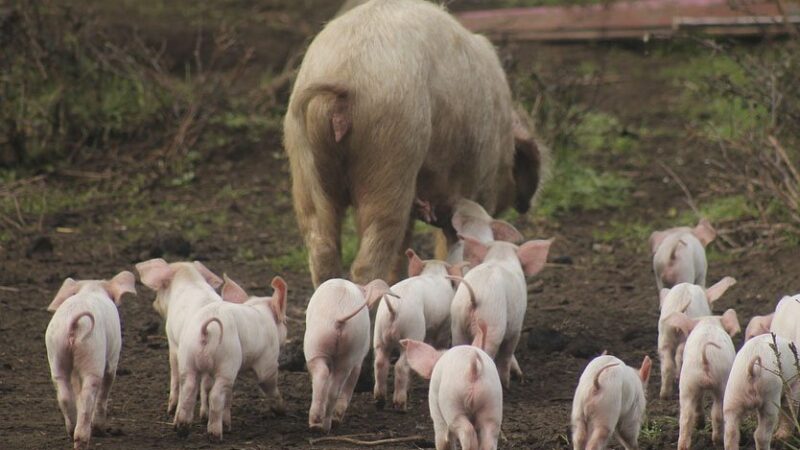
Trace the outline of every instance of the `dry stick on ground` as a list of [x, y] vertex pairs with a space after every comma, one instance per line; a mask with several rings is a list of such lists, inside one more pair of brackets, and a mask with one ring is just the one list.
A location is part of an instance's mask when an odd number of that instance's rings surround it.
[[341, 442], [370, 447], [388, 444], [414, 442], [423, 440], [423, 436], [419, 435], [397, 438], [381, 439], [373, 441], [366, 441], [344, 436], [323, 437], [314, 439], [309, 439], [309, 443], [312, 445], [323, 442]]

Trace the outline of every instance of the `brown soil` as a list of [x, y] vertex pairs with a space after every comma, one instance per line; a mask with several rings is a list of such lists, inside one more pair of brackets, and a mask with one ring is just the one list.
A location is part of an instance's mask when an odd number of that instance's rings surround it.
[[[593, 233], [604, 230], [612, 220], [636, 219], [659, 228], [671, 222], [664, 213], [670, 208], [685, 209], [684, 195], [655, 162], [662, 161], [679, 171], [695, 193], [704, 187], [706, 167], [695, 143], [683, 137], [684, 123], [671, 107], [680, 90], [658, 76], [658, 69], [681, 57], [677, 54], [653, 56], [644, 47], [516, 45], [503, 49], [515, 57], [517, 74], [534, 65], [552, 75], [588, 59], [619, 74], [612, 82], [582, 89], [581, 97], [593, 107], [617, 115], [625, 125], [667, 128], [672, 134], [641, 138], [642, 161], [634, 162], [612, 156], [595, 158], [596, 168], [626, 171], [635, 185], [634, 202], [628, 208], [563, 214], [552, 220], [520, 218], [513, 222], [530, 238], [556, 237], [549, 266], [532, 280], [524, 335], [516, 353], [526, 376], [525, 384], [515, 383], [505, 395], [502, 449], [545, 449], [568, 448], [569, 415], [574, 387], [587, 360], [605, 350], [638, 367], [644, 354], [656, 359], [657, 296], [646, 243], [618, 240], [602, 253], [593, 248]], [[19, 235], [0, 256], [0, 449], [70, 447], [50, 380], [43, 337], [50, 315], [45, 308], [65, 277], [105, 278], [159, 252], [167, 259], [203, 259], [214, 272], [232, 274], [245, 288], [264, 295], [273, 274], [268, 261], [301, 244], [291, 208], [287, 162], [276, 136], [265, 136], [265, 144], [230, 160], [222, 152], [199, 167], [197, 181], [185, 188], [156, 187], [143, 193], [152, 205], [169, 200], [197, 209], [197, 221], [216, 227], [208, 217], [224, 209], [229, 218], [225, 226], [213, 228], [212, 238], [191, 242], [188, 248], [172, 244], [176, 237], [155, 227], [150, 235], [131, 243], [113, 203], [43, 217], [43, 233]], [[300, 341], [303, 331], [304, 307], [311, 293], [310, 278], [306, 270], [282, 273], [290, 287], [290, 341], [286, 352], [294, 366], [280, 372], [280, 387], [288, 405], [288, 415], [277, 418], [267, 413], [251, 373], [242, 373], [234, 388], [233, 429], [220, 445], [209, 444], [199, 420], [186, 440], [176, 437], [165, 411], [168, 387], [167, 346], [157, 313], [150, 306], [155, 295], [140, 284], [138, 296], [126, 298], [120, 309], [124, 344], [116, 383], [112, 391], [108, 434], [93, 438], [95, 448], [131, 449], [160, 448], [312, 448], [308, 440], [317, 437], [306, 428], [311, 382], [303, 369]], [[795, 249], [769, 248], [710, 263], [709, 281], [731, 274], [740, 282], [713, 307], [717, 311], [735, 307], [743, 327], [752, 315], [768, 311], [780, 296], [796, 288]], [[408, 413], [376, 409], [368, 391], [355, 394], [344, 424], [331, 435], [362, 434], [361, 439], [422, 435], [416, 443], [381, 448], [433, 448], [433, 432], [426, 401], [427, 385], [415, 378]], [[665, 402], [656, 398], [660, 383], [657, 363], [650, 382], [649, 417], [677, 416], [677, 397]], [[677, 441], [677, 421], [649, 439], [646, 448], [674, 448]], [[220, 200], [216, 195], [226, 184], [249, 192], [237, 200]], [[711, 447], [709, 430], [698, 433], [696, 448]], [[77, 181], [53, 177], [47, 183], [56, 187]], [[353, 448], [347, 444], [319, 443], [314, 448]], [[245, 248], [265, 257], [245, 260], [240, 255]], [[431, 249], [428, 235], [419, 237], [417, 248]], [[78, 233], [58, 233], [56, 227], [77, 228]], [[743, 435], [747, 447], [751, 437]]]

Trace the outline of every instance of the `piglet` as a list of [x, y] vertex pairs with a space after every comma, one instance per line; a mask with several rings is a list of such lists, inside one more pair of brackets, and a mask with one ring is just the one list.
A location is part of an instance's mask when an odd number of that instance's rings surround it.
[[[754, 434], [754, 438], [757, 450], [769, 450], [773, 432], [782, 414], [794, 417], [789, 411], [781, 411], [781, 405], [784, 394], [791, 399], [786, 404], [790, 409], [797, 400], [797, 365], [796, 354], [790, 340], [771, 334], [764, 334], [748, 340], [737, 354], [734, 361], [725, 391], [723, 408], [725, 429], [724, 446], [726, 450], [738, 450], [740, 437], [740, 425], [744, 415], [754, 409], [758, 416], [758, 424]], [[792, 426], [780, 430], [778, 437], [786, 438], [790, 435]], [[790, 392], [784, 392], [785, 387], [789, 388]]]
[[454, 449], [457, 440], [463, 450], [496, 450], [502, 422], [503, 393], [499, 375], [493, 360], [481, 347], [485, 342], [484, 338], [485, 324], [477, 331], [474, 346], [460, 345], [445, 351], [438, 351], [431, 346], [417, 340], [405, 339], [401, 341], [409, 364], [423, 378], [430, 379], [428, 399], [430, 412], [434, 425], [436, 450]]
[[76, 281], [71, 278], [66, 279], [48, 308], [53, 314], [45, 334], [46, 345], [52, 380], [56, 388], [58, 403], [64, 418], [67, 433], [74, 441], [74, 448], [88, 448], [93, 427], [99, 430], [105, 423], [110, 392], [116, 374], [121, 346], [121, 333], [119, 315], [117, 309], [124, 293], [136, 294], [134, 274], [124, 270], [110, 280], [90, 280]]
[[424, 340], [438, 348], [446, 346], [450, 336], [450, 307], [454, 293], [452, 283], [447, 277], [453, 275], [461, 276], [461, 265], [453, 266], [443, 261], [431, 260], [423, 261], [411, 248], [406, 253], [409, 260], [408, 272], [410, 277], [392, 286], [391, 290], [400, 297], [392, 300], [388, 296], [378, 305], [373, 336], [373, 345], [375, 353], [374, 372], [375, 376], [374, 397], [378, 405], [382, 406], [385, 401], [388, 373], [391, 353], [399, 348], [400, 354], [395, 366], [393, 406], [397, 409], [406, 410], [410, 370], [406, 359], [405, 352], [398, 342], [403, 339]]
[[[177, 406], [179, 389], [178, 351], [181, 333], [188, 319], [206, 304], [223, 301], [215, 291], [224, 281], [198, 261], [190, 262], [178, 262], [169, 264], [161, 258], [157, 258], [135, 264], [144, 285], [156, 292], [156, 298], [153, 304], [154, 309], [166, 320], [165, 327], [169, 345], [170, 389], [168, 407], [168, 414], [172, 415]], [[207, 395], [211, 380], [206, 376], [202, 381], [201, 398], [201, 416], [205, 417], [207, 413]]]
[[487, 244], [464, 235], [464, 255], [473, 267], [464, 277], [455, 294], [451, 308], [452, 345], [466, 345], [474, 338], [476, 331], [476, 321], [480, 319], [487, 324], [486, 352], [494, 358], [504, 387], [509, 387], [511, 369], [515, 361], [514, 354], [521, 332], [527, 305], [527, 293], [525, 276], [535, 275], [544, 267], [551, 242], [550, 240], [533, 240], [518, 246], [508, 242], [496, 241]]
[[688, 335], [683, 353], [683, 364], [679, 380], [680, 408], [680, 428], [678, 446], [678, 450], [689, 450], [691, 446], [691, 436], [698, 418], [703, 419], [704, 415], [702, 402], [704, 392], [710, 391], [713, 397], [713, 403], [711, 412], [712, 422], [712, 441], [720, 445], [723, 428], [723, 399], [728, 378], [736, 353], [731, 337], [741, 331], [736, 313], [733, 309], [729, 309], [721, 316], [707, 316], [694, 319], [681, 312], [672, 313], [667, 319], [667, 324], [676, 328], [684, 335]]
[[[511, 242], [518, 242], [524, 239], [522, 235], [513, 225], [505, 221], [492, 218], [481, 205], [465, 198], [457, 200], [450, 223], [458, 234], [471, 237], [481, 242], [486, 243], [496, 240]], [[458, 240], [449, 248], [447, 260], [450, 264], [457, 264], [463, 261], [464, 244], [462, 240]]]
[[775, 312], [765, 316], [754, 316], [749, 323], [745, 335], [746, 340], [758, 335], [770, 332], [796, 343], [800, 342], [800, 294], [793, 296], [784, 296], [779, 302], [776, 307]]
[[308, 371], [312, 380], [312, 401], [309, 412], [309, 427], [313, 430], [329, 432], [332, 422], [340, 423], [348, 406], [361, 370], [362, 363], [369, 350], [370, 342], [370, 321], [367, 309], [385, 294], [393, 295], [384, 281], [375, 279], [364, 287], [343, 279], [331, 279], [321, 284], [310, 298], [306, 313], [306, 328], [303, 345]]
[[652, 233], [649, 240], [653, 256], [653, 265], [657, 286], [659, 290], [665, 287], [669, 288], [681, 283], [691, 283], [705, 287], [706, 282], [707, 262], [705, 252], [705, 247], [716, 238], [716, 232], [707, 219], [701, 219], [694, 228], [686, 227], [678, 227]]
[[646, 403], [646, 391], [651, 369], [651, 359], [645, 355], [642, 365], [638, 370], [628, 366], [621, 360], [613, 356], [604, 354], [592, 360], [582, 373], [574, 396], [571, 417], [573, 448], [577, 450], [600, 450], [606, 448], [611, 436], [615, 434], [622, 445], [627, 449], [638, 449], [638, 436], [645, 413]]
[[668, 325], [667, 319], [672, 313], [679, 312], [685, 313], [689, 318], [696, 318], [711, 315], [711, 303], [720, 298], [728, 288], [735, 284], [736, 280], [731, 277], [725, 277], [707, 290], [698, 285], [687, 283], [681, 283], [670, 289], [665, 288], [660, 291], [661, 310], [658, 326], [658, 349], [661, 366], [661, 383], [660, 397], [665, 400], [671, 397], [676, 378], [681, 368], [685, 336], [678, 328]]
[[180, 392], [175, 427], [181, 437], [188, 435], [192, 420], [198, 387], [198, 380], [204, 376], [211, 376], [214, 380], [209, 396], [209, 408], [207, 434], [212, 441], [222, 441], [223, 423], [229, 431], [231, 424], [232, 387], [240, 370], [251, 369], [255, 374], [259, 386], [269, 399], [271, 409], [278, 414], [285, 413], [285, 405], [278, 388], [278, 359], [280, 349], [285, 342], [287, 333], [286, 316], [287, 285], [281, 277], [274, 277], [271, 284], [274, 290], [273, 297], [249, 297], [242, 288], [226, 276], [222, 291], [223, 302], [212, 302], [195, 313], [182, 331], [178, 356], [180, 375]]

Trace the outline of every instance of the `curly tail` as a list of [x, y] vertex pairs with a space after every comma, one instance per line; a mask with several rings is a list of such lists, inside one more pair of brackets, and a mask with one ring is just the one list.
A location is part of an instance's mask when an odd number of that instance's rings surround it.
[[595, 390], [596, 391], [600, 391], [601, 387], [599, 383], [599, 378], [600, 376], [605, 370], [619, 365], [619, 363], [613, 363], [605, 366], [600, 369], [596, 374], [594, 378], [593, 383]]
[[752, 359], [748, 366], [747, 370], [748, 376], [751, 379], [755, 378], [759, 376], [761, 371], [759, 367], [762, 367], [762, 361], [760, 356], [756, 356], [756, 357]]
[[330, 116], [329, 120], [335, 142], [338, 143], [344, 138], [350, 129], [351, 125], [350, 109], [351, 95], [349, 91], [344, 85], [337, 83], [314, 83], [298, 92], [297, 96], [294, 100], [292, 106], [292, 112], [299, 117], [307, 133], [307, 119], [306, 117], [311, 100], [321, 95], [326, 95], [335, 97], [329, 105], [327, 111], [322, 117]]
[[707, 357], [706, 350], [708, 346], [712, 346], [718, 349], [722, 349], [719, 345], [713, 342], [708, 342], [704, 344], [701, 352], [703, 369], [705, 374], [709, 376], [710, 370], [709, 362]]
[[346, 322], [355, 316], [363, 309], [368, 306], [366, 302], [357, 308], [352, 312], [343, 317], [336, 320], [336, 328], [339, 329], [343, 328]]
[[457, 276], [453, 275], [446, 275], [445, 278], [457, 281], [465, 285], [469, 293], [471, 306], [476, 309], [478, 305], [477, 302], [477, 298], [473, 289], [471, 285], [462, 277]]
[[68, 338], [70, 346], [74, 345], [74, 344], [77, 339], [76, 334], [79, 324], [79, 320], [83, 317], [87, 317], [90, 319], [91, 323], [90, 327], [84, 335], [80, 337], [81, 340], [85, 339], [93, 330], [95, 326], [95, 318], [92, 313], [88, 311], [85, 311], [78, 314], [70, 320], [69, 333]]
[[223, 326], [221, 321], [216, 317], [211, 317], [204, 322], [201, 327], [201, 344], [205, 346], [208, 342], [208, 332], [207, 328], [210, 323], [215, 322], [219, 325], [220, 331], [219, 342], [221, 342], [223, 337]]

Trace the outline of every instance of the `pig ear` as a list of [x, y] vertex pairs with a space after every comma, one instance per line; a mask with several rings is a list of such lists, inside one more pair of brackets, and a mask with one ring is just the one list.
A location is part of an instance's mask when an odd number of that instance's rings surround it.
[[137, 263], [135, 267], [139, 274], [142, 284], [155, 291], [163, 289], [167, 287], [171, 281], [175, 273], [174, 269], [163, 259], [159, 258], [155, 258], [144, 262]]
[[438, 352], [431, 346], [425, 343], [419, 341], [408, 339], [404, 339], [399, 342], [405, 350], [405, 354], [408, 362], [412, 369], [425, 379], [430, 379], [434, 366], [441, 356], [442, 352]]
[[485, 350], [485, 344], [487, 333], [487, 327], [486, 323], [482, 319], [478, 319], [476, 324], [476, 329], [475, 336], [471, 345], [480, 349]]
[[721, 324], [728, 334], [732, 337], [741, 331], [740, 325], [738, 319], [736, 312], [732, 309], [728, 309], [721, 317]]
[[485, 257], [488, 251], [488, 246], [476, 239], [469, 236], [465, 236], [460, 234], [458, 236], [464, 243], [464, 258], [473, 266], [479, 265]]
[[541, 271], [546, 263], [547, 257], [552, 240], [533, 240], [525, 243], [518, 248], [517, 255], [522, 265], [525, 275], [530, 276], [534, 275]]
[[502, 220], [493, 220], [491, 223], [492, 232], [495, 240], [505, 241], [515, 243], [520, 241], [524, 238], [522, 235], [514, 226], [507, 222]]
[[716, 231], [708, 220], [704, 218], [702, 218], [692, 231], [693, 235], [698, 238], [702, 245], [705, 247], [715, 239], [716, 235]]
[[284, 323], [286, 319], [286, 314], [288, 290], [287, 284], [283, 278], [279, 276], [275, 276], [272, 281], [271, 284], [274, 290], [271, 306], [276, 317], [279, 323]]
[[688, 317], [685, 313], [681, 312], [674, 312], [668, 316], [665, 320], [666, 325], [675, 328], [684, 334], [684, 336], [688, 336], [697, 323], [697, 320], [692, 319]]
[[659, 305], [662, 306], [666, 298], [670, 291], [670, 289], [668, 288], [662, 288], [659, 292]]
[[48, 311], [52, 312], [56, 311], [59, 306], [67, 299], [77, 293], [79, 289], [79, 284], [74, 279], [70, 278], [66, 278], [61, 287], [47, 309]]
[[123, 294], [128, 293], [136, 295], [135, 284], [135, 277], [130, 271], [122, 271], [110, 280], [104, 283], [105, 289], [114, 300], [115, 304], [119, 306], [120, 305]]
[[646, 355], [643, 360], [642, 364], [639, 370], [639, 376], [641, 381], [643, 385], [647, 384], [649, 379], [652, 365], [652, 361], [650, 360], [649, 356]]
[[207, 282], [210, 285], [216, 290], [223, 284], [223, 279], [222, 279], [211, 271], [203, 264], [199, 261], [194, 261], [193, 263], [196, 269], [197, 269]]
[[464, 269], [470, 266], [470, 262], [461, 262], [454, 265], [446, 265], [447, 271], [450, 276], [463, 277], [464, 273]]
[[774, 313], [764, 316], [756, 316], [751, 319], [746, 329], [745, 336], [745, 342], [751, 338], [759, 335], [768, 333], [769, 332], [774, 315]]
[[706, 296], [709, 302], [713, 302], [720, 298], [726, 291], [727, 289], [736, 284], [736, 280], [733, 277], [727, 276], [706, 290]]
[[424, 263], [415, 252], [413, 249], [410, 248], [406, 250], [406, 255], [408, 258], [408, 276], [411, 277], [420, 275], [422, 272], [424, 267]]
[[359, 286], [365, 299], [369, 309], [382, 297], [387, 294], [397, 297], [396, 295], [391, 292], [387, 283], [380, 279], [376, 279], [364, 286]]
[[246, 302], [249, 297], [245, 290], [239, 285], [225, 274], [223, 274], [224, 284], [222, 285], [221, 296], [223, 300], [227, 302], [241, 304]]
[[666, 231], [654, 231], [650, 236], [649, 241], [651, 248], [652, 254], [655, 254], [658, 248], [661, 244], [668, 234]]

